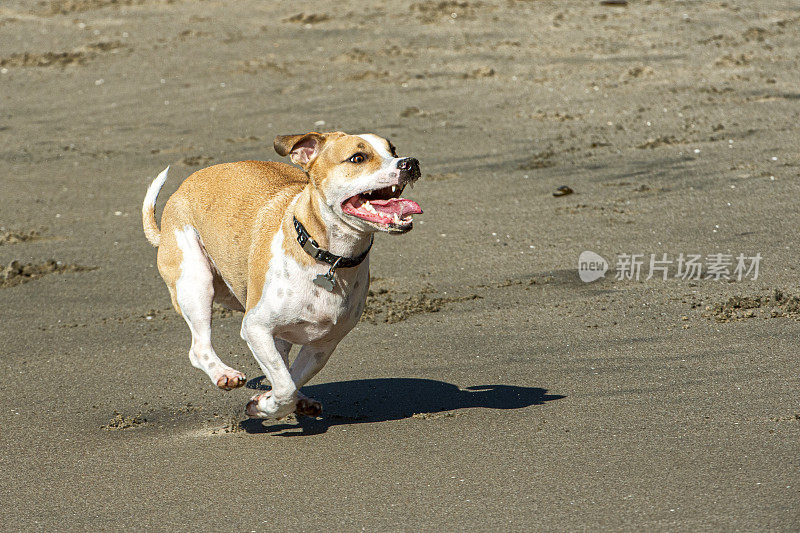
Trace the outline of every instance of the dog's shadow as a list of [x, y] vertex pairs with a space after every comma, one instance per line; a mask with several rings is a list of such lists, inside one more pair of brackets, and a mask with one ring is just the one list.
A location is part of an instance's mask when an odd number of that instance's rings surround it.
[[[297, 424], [253, 419], [241, 422], [239, 426], [249, 433], [274, 433], [284, 436], [314, 435], [324, 433], [332, 426], [390, 421], [414, 417], [431, 418], [450, 415], [453, 411], [466, 408], [517, 409], [565, 398], [561, 395], [548, 394], [544, 388], [504, 385], [484, 385], [461, 388], [452, 384], [436, 380], [412, 378], [380, 378], [338, 382], [307, 386], [302, 389], [303, 394], [322, 402], [324, 411], [320, 418], [297, 417]], [[263, 376], [249, 381], [246, 387], [257, 390], [270, 390]]]

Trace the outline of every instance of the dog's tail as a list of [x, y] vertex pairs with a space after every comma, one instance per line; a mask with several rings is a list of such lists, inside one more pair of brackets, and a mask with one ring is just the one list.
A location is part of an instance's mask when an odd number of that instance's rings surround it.
[[161, 234], [155, 218], [155, 206], [158, 195], [166, 180], [169, 169], [169, 165], [153, 180], [148, 189], [143, 202], [142, 209], [142, 219], [144, 232], [147, 239], [153, 246], [158, 247], [160, 243], [160, 238]]

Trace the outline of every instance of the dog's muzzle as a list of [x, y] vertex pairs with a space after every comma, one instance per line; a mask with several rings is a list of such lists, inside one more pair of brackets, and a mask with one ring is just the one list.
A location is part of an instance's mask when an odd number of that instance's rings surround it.
[[419, 178], [421, 174], [418, 160], [410, 157], [409, 158], [405, 158], [398, 161], [397, 166], [400, 172], [400, 177], [402, 182], [413, 181]]

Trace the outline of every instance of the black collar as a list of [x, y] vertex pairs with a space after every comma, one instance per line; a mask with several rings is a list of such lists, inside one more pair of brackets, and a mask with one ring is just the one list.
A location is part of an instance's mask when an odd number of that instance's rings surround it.
[[362, 263], [369, 253], [373, 242], [371, 238], [369, 247], [359, 256], [354, 258], [349, 258], [336, 255], [329, 252], [321, 248], [316, 241], [313, 240], [302, 224], [298, 221], [296, 217], [293, 217], [293, 222], [297, 235], [297, 241], [308, 255], [317, 260], [328, 264], [337, 268], [345, 268], [354, 267]]

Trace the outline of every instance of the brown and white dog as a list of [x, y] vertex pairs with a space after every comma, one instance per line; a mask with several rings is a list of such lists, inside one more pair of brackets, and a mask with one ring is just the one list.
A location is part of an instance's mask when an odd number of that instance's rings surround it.
[[[240, 332], [273, 388], [252, 398], [245, 409], [251, 418], [280, 418], [294, 412], [312, 416], [320, 415], [323, 406], [298, 391], [323, 367], [339, 342], [357, 323], [363, 311], [370, 278], [368, 254], [374, 232], [404, 233], [413, 228], [412, 215], [423, 212], [416, 202], [399, 197], [405, 186], [421, 177], [417, 159], [398, 157], [390, 142], [374, 134], [350, 135], [340, 132], [279, 136], [274, 141], [275, 150], [303, 169], [277, 162], [247, 161], [216, 165], [192, 173], [166, 203], [159, 231], [154, 214], [156, 198], [167, 177], [168, 167], [153, 180], [143, 201], [143, 226], [148, 241], [158, 248], [157, 263], [176, 310], [184, 317], [192, 333], [189, 355], [192, 365], [204, 371], [216, 386], [227, 391], [242, 386], [247, 378], [221, 361], [211, 345], [211, 314], [213, 301], [245, 313]], [[303, 346], [290, 366], [288, 355], [293, 343]], [[359, 263], [346, 268], [339, 265]]]

